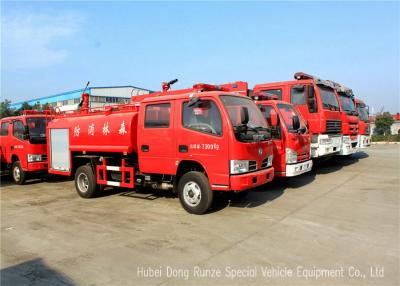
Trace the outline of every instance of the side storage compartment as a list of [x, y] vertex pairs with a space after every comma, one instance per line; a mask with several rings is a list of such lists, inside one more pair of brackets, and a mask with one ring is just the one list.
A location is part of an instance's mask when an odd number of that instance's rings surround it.
[[71, 162], [69, 146], [69, 128], [63, 129], [50, 129], [50, 169], [55, 171], [68, 173], [71, 172]]

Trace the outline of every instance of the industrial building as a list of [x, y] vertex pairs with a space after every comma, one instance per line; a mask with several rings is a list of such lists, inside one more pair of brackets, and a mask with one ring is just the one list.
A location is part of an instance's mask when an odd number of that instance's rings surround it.
[[[101, 107], [108, 105], [120, 104], [129, 102], [132, 96], [147, 94], [151, 93], [151, 90], [140, 88], [133, 86], [115, 86], [111, 87], [88, 87], [85, 92], [89, 94], [89, 103], [91, 108]], [[30, 105], [39, 104], [43, 105], [47, 103], [53, 108], [58, 107], [64, 111], [76, 109], [81, 99], [81, 95], [84, 89], [80, 89], [48, 96], [9, 104], [12, 109], [19, 109], [25, 101]]]

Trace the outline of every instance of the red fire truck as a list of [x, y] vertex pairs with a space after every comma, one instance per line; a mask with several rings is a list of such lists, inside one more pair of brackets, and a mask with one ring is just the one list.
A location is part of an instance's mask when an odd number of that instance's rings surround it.
[[276, 96], [261, 93], [257, 94], [253, 94], [253, 98], [267, 120], [271, 127], [271, 132], [274, 148], [273, 165], [276, 176], [287, 177], [296, 176], [311, 171], [313, 164], [311, 158], [310, 146], [311, 142], [311, 137], [306, 126], [305, 121], [292, 104], [278, 100]]
[[253, 89], [253, 93], [264, 92], [276, 95], [279, 100], [293, 104], [308, 124], [308, 129], [312, 136], [311, 141], [311, 154], [312, 158], [316, 158], [333, 155], [340, 152], [341, 140], [341, 132], [342, 124], [339, 105], [335, 92], [334, 87], [332, 83], [304, 73], [300, 72], [294, 74], [295, 80], [290, 81], [260, 84], [255, 85]]
[[228, 84], [220, 85], [227, 90], [236, 92], [243, 95], [251, 97], [259, 107], [268, 123], [271, 127], [271, 133], [274, 148], [273, 165], [275, 172], [275, 176], [286, 177], [296, 176], [307, 172], [312, 169], [312, 163], [310, 151], [311, 137], [306, 126], [306, 122], [293, 105], [287, 102], [279, 100], [276, 95], [258, 91], [258, 93], [248, 89], [248, 82], [235, 82]]
[[358, 143], [359, 121], [354, 100], [354, 96], [353, 91], [349, 88], [338, 83], [331, 81], [330, 82], [334, 85], [337, 97], [339, 102], [341, 114], [342, 124], [342, 142], [340, 151], [338, 155], [342, 155], [347, 156], [352, 154], [356, 152]]
[[366, 148], [370, 146], [371, 144], [370, 130], [369, 113], [369, 109], [368, 107], [363, 101], [359, 99], [355, 99], [356, 107], [358, 114], [359, 122], [358, 143], [358, 148]]
[[3, 170], [10, 170], [14, 181], [18, 184], [24, 184], [29, 175], [33, 173], [47, 172], [46, 128], [47, 123], [51, 117], [48, 112], [32, 111], [24, 111], [23, 114], [24, 115], [4, 118], [0, 120], [1, 128], [1, 142], [0, 146], [1, 150], [1, 165]]
[[83, 93], [83, 103], [80, 111], [68, 114], [58, 114], [49, 124], [47, 130], [49, 162], [49, 173], [69, 176], [74, 173], [76, 190], [81, 197], [88, 198], [95, 196], [101, 186], [114, 186], [130, 188], [137, 186], [150, 186], [156, 188], [176, 190], [183, 208], [190, 213], [201, 214], [208, 210], [213, 200], [213, 191], [231, 191], [240, 192], [266, 183], [272, 180], [274, 175], [272, 143], [268, 126], [259, 109], [251, 99], [236, 94], [222, 91], [207, 91], [207, 85], [198, 85], [181, 94], [166, 91], [134, 99], [130, 104], [93, 109], [88, 109], [88, 95]]

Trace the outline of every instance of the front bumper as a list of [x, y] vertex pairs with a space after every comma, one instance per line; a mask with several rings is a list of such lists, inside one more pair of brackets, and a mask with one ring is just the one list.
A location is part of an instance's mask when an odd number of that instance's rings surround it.
[[274, 169], [275, 168], [272, 167], [265, 169], [245, 174], [240, 175], [231, 175], [230, 178], [230, 189], [234, 191], [242, 191], [262, 185], [269, 182], [273, 180], [274, 174]]
[[358, 135], [358, 143], [357, 147], [362, 149], [365, 148], [370, 147], [371, 143], [371, 137], [367, 135]]
[[[322, 134], [318, 135], [317, 143], [311, 143], [311, 154], [312, 158], [316, 158], [335, 154], [339, 152], [340, 151], [341, 143], [342, 140], [340, 135], [329, 135]], [[319, 143], [321, 138], [326, 138], [329, 137], [330, 141], [329, 143], [325, 144], [321, 144]]]
[[[353, 139], [350, 138], [350, 136], [343, 136], [341, 147], [339, 154], [340, 155], [344, 156], [353, 154], [357, 152], [358, 139], [357, 138]], [[347, 137], [347, 143], [343, 143], [346, 139]]]
[[45, 162], [37, 162], [27, 163], [27, 168], [22, 170], [25, 170], [23, 171], [34, 172], [47, 171], [48, 167], [48, 165], [47, 161], [43, 161]]
[[307, 161], [295, 164], [287, 164], [286, 166], [286, 170], [285, 174], [281, 174], [286, 177], [291, 177], [300, 175], [307, 172], [311, 171], [313, 164], [312, 160], [309, 160]]

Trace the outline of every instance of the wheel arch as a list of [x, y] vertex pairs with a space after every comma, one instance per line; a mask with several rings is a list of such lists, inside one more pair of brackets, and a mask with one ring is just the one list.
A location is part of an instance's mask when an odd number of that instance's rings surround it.
[[179, 180], [184, 174], [188, 172], [193, 171], [203, 172], [208, 179], [208, 176], [206, 168], [200, 162], [192, 160], [181, 160], [179, 164], [176, 173], [176, 182], [179, 182]]

